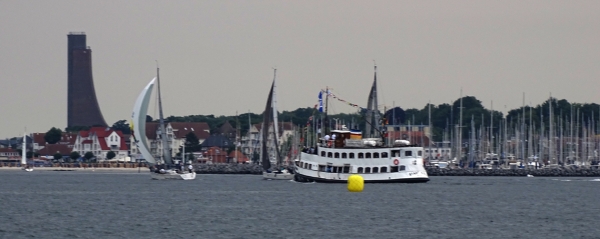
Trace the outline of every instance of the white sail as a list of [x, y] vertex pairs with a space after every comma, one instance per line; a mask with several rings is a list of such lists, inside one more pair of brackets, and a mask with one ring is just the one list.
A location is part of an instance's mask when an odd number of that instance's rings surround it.
[[27, 146], [26, 141], [26, 135], [25, 133], [23, 137], [22, 150], [22, 154], [21, 163], [22, 167], [25, 167], [27, 163], [26, 154], [26, 147], [27, 149], [26, 144]]
[[146, 133], [145, 129], [146, 123], [146, 117], [150, 98], [156, 79], [155, 77], [142, 91], [138, 97], [135, 103], [132, 116], [133, 120], [134, 136], [136, 140], [136, 144], [140, 152], [145, 160], [151, 165], [156, 164], [156, 161], [152, 155], [149, 150], [148, 144], [146, 140]]

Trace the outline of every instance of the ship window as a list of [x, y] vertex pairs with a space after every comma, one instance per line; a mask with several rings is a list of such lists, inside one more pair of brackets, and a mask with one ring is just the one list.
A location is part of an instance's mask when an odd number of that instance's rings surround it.
[[381, 167], [381, 173], [387, 173], [387, 167]]
[[397, 166], [391, 166], [390, 171], [391, 172], [397, 172], [399, 167]]
[[418, 156], [422, 156], [423, 155], [423, 151], [421, 150], [418, 151]]
[[379, 158], [379, 153], [373, 153], [373, 158]]
[[353, 159], [354, 157], [354, 153], [349, 153], [349, 158]]
[[371, 158], [371, 153], [366, 153], [365, 159], [366, 158]]
[[406, 152], [405, 150], [405, 155], [403, 156], [408, 156], [406, 157], [412, 156], [412, 151], [408, 150]]
[[337, 151], [334, 155], [334, 158], [339, 158], [340, 156], [340, 155]]
[[378, 173], [379, 172], [379, 168], [377, 167], [373, 167], [373, 173]]
[[357, 173], [363, 173], [363, 169], [364, 168], [360, 167], [357, 169]]
[[364, 154], [362, 153], [358, 153], [358, 158], [360, 159], [364, 158]]
[[350, 166], [344, 166], [343, 169], [343, 173], [350, 173]]
[[342, 158], [347, 158], [347, 153], [342, 153], [341, 156], [342, 154]]
[[332, 156], [332, 152], [328, 152], [327, 155], [327, 157], [331, 158]]
[[365, 173], [371, 173], [371, 171], [370, 167], [366, 167], [365, 169]]
[[321, 151], [321, 156], [324, 157], [325, 157], [325, 152], [323, 151]]
[[391, 153], [392, 153], [392, 157], [399, 157], [400, 155], [400, 150], [392, 150]]
[[325, 172], [326, 170], [326, 166], [324, 165], [318, 165], [319, 168], [318, 171], [322, 171]]
[[388, 153], [386, 152], [382, 152], [381, 154], [381, 158], [388, 158]]
[[403, 165], [402, 165], [399, 167], [399, 171], [403, 171], [407, 168]]

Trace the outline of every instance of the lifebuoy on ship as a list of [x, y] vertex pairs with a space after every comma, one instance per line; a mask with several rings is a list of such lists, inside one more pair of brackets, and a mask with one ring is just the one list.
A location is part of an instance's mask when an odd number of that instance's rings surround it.
[[399, 164], [399, 160], [398, 159], [394, 159], [394, 162], [393, 160], [394, 165], [398, 165]]

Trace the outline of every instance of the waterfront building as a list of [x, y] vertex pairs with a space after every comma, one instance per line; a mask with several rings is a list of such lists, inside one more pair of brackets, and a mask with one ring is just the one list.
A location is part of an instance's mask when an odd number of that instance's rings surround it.
[[42, 157], [49, 158], [55, 154], [59, 153], [65, 156], [69, 155], [73, 150], [74, 145], [77, 138], [77, 133], [69, 133], [63, 132], [60, 140], [54, 144], [48, 144], [44, 138], [47, 133], [32, 133], [33, 151], [38, 153]]
[[128, 150], [122, 132], [113, 130], [111, 128], [101, 127], [93, 127], [86, 131], [80, 131], [77, 136], [74, 144], [73, 151], [79, 152], [82, 157], [88, 152], [92, 152], [97, 160], [107, 160], [107, 153], [111, 151], [115, 153], [115, 160], [122, 161], [128, 161]]

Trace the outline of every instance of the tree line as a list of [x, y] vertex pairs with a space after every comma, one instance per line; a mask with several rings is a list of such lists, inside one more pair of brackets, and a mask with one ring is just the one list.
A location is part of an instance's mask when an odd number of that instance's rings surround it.
[[[475, 96], [465, 96], [456, 100], [451, 104], [445, 103], [437, 105], [427, 103], [422, 109], [412, 108], [404, 109], [400, 107], [383, 110], [380, 124], [429, 125], [429, 112], [431, 108], [431, 122], [434, 141], [441, 141], [444, 130], [450, 130], [459, 125], [461, 98], [462, 100], [462, 125], [463, 135], [467, 136], [470, 129], [471, 119], [473, 117], [476, 129], [482, 125], [489, 127], [493, 120], [495, 127], [491, 128], [494, 133], [499, 133], [500, 127], [496, 127], [506, 118], [506, 124], [514, 126], [522, 122], [524, 115], [528, 123], [530, 116], [535, 125], [539, 125], [543, 121], [546, 128], [548, 125], [551, 107], [554, 117], [553, 122], [560, 118], [570, 122], [570, 115], [579, 112], [582, 124], [589, 124], [593, 122], [597, 127], [600, 119], [600, 105], [593, 103], [571, 103], [564, 99], [551, 98], [535, 106], [525, 106], [509, 110], [506, 115], [499, 111], [486, 108]], [[315, 119], [329, 119], [321, 121], [316, 120], [316, 124], [333, 124], [335, 119], [348, 125], [352, 122], [360, 128], [364, 128], [364, 109], [353, 113], [342, 113], [325, 116], [315, 108], [307, 107], [289, 111], [283, 111], [279, 113], [279, 120], [283, 122], [290, 122], [295, 125], [303, 127], [307, 125], [311, 116]], [[177, 116], [170, 116], [166, 118], [166, 122], [205, 122], [209, 125], [211, 134], [218, 133], [219, 128], [228, 121], [235, 128], [239, 127], [242, 135], [247, 133], [251, 125], [263, 122], [262, 114], [250, 113], [250, 112], [232, 116], [199, 115]], [[127, 120], [119, 120], [112, 125], [112, 129], [121, 131], [125, 134], [131, 134], [130, 126]], [[46, 142], [51, 143], [59, 142], [60, 134], [55, 130], [60, 130], [53, 127], [46, 135]], [[89, 129], [89, 127], [72, 127], [64, 130], [68, 132], [76, 132]], [[150, 116], [146, 116], [146, 122], [157, 122]]]

